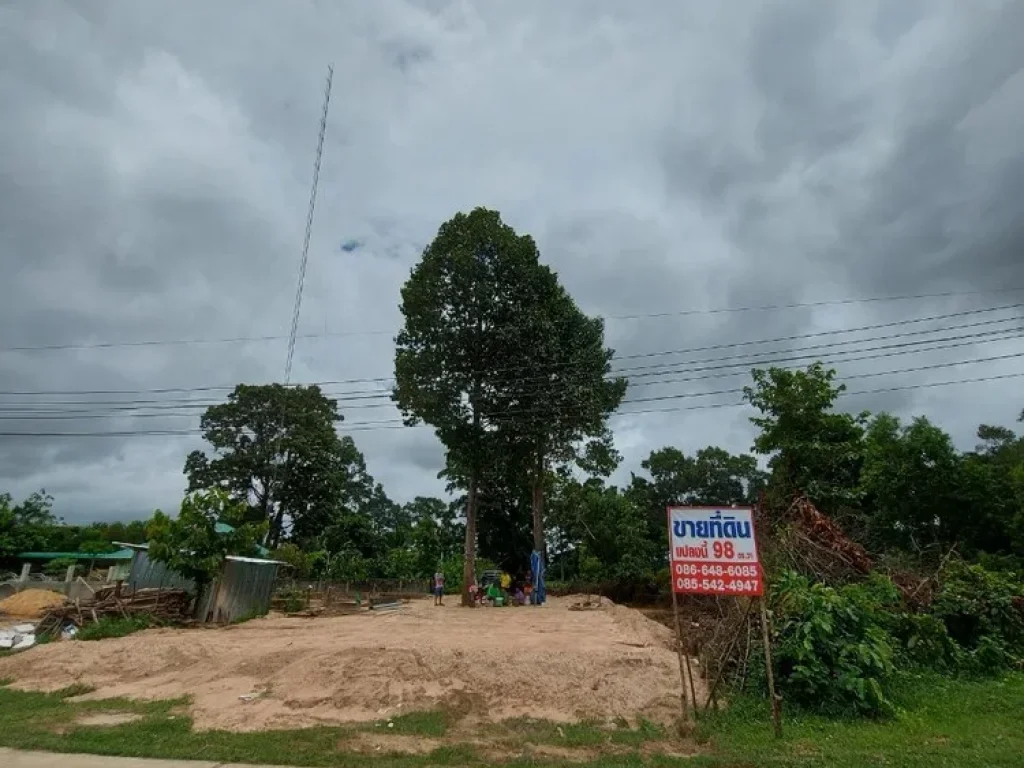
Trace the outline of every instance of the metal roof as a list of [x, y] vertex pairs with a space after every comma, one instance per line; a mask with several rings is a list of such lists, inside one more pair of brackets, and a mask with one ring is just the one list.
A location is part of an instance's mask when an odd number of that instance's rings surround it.
[[[270, 564], [287, 565], [287, 563], [281, 561], [258, 558], [239, 556], [228, 555], [225, 559], [241, 562]], [[122, 545], [131, 549], [128, 550], [148, 550], [149, 544], [130, 544], [126, 543]], [[119, 541], [117, 545], [121, 545]]]
[[229, 555], [224, 559], [232, 561], [259, 564], [275, 564], [282, 565], [287, 564], [282, 561], [241, 556], [233, 556]]
[[[62, 552], [22, 552], [16, 556], [21, 559], [33, 560], [50, 560], [63, 559], [86, 560], [130, 560], [133, 554], [131, 548], [123, 548], [114, 552], [102, 553]], [[127, 546], [116, 542], [116, 546]]]

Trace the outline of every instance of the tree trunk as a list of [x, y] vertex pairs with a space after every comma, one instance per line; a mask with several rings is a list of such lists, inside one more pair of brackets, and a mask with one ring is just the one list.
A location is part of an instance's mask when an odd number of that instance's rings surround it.
[[277, 548], [279, 542], [283, 523], [283, 516], [284, 512], [283, 505], [279, 504], [277, 510], [271, 523], [270, 529], [268, 533], [268, 539], [265, 547], [272, 550]]
[[[479, 475], [481, 444], [480, 433], [481, 417], [479, 403], [481, 384], [479, 376], [474, 379], [471, 395], [473, 434], [476, 449], [473, 453], [470, 462], [470, 474], [467, 493], [466, 530], [464, 554], [464, 564], [462, 594], [462, 606], [473, 607], [473, 601], [469, 587], [475, 582], [475, 557]], [[478, 321], [478, 333], [480, 328]]]
[[532, 493], [533, 543], [534, 548], [543, 558], [545, 540], [543, 519], [544, 497], [544, 459], [543, 452], [539, 451], [537, 455], [536, 464], [534, 469]]
[[467, 496], [466, 517], [466, 527], [462, 597], [462, 605], [471, 607], [473, 603], [470, 586], [475, 580], [476, 517], [477, 513], [478, 481], [475, 469], [470, 476]]

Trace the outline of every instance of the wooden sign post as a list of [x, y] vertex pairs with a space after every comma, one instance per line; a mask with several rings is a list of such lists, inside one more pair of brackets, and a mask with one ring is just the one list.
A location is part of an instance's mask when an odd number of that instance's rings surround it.
[[[759, 598], [769, 687], [776, 733], [781, 735], [781, 725], [779, 703], [775, 693], [770, 646], [770, 632], [764, 598], [763, 572], [759, 560], [752, 507], [705, 507], [669, 506], [668, 511], [671, 580], [681, 678], [683, 687], [682, 701], [684, 720], [689, 719], [686, 697], [687, 680], [684, 671], [689, 665], [689, 659], [683, 650], [683, 637], [678, 608], [678, 594], [690, 594]], [[693, 711], [696, 716], [697, 707], [691, 673], [689, 681]]]

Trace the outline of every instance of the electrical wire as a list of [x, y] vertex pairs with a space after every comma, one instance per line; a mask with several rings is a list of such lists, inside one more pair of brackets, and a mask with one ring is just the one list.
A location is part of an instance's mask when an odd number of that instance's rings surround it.
[[[622, 360], [671, 355], [794, 341], [840, 334], [853, 333], [949, 319], [1024, 307], [1023, 303], [970, 310], [847, 328], [763, 339], [755, 339], [694, 347], [655, 351], [611, 357]], [[190, 387], [171, 387], [139, 389], [45, 390], [12, 390], [0, 391], [0, 396], [36, 397], [41, 396], [112, 395], [147, 394], [182, 394], [204, 392], [232, 391], [236, 385], [209, 385]], [[1012, 316], [968, 324], [953, 325], [942, 328], [926, 329], [885, 336], [850, 340], [802, 348], [806, 350], [877, 340], [957, 330], [977, 326], [1019, 321], [1020, 317]], [[385, 383], [394, 381], [393, 375], [361, 378], [327, 380], [296, 384], [295, 386], [331, 386], [366, 383]], [[702, 361], [685, 361], [649, 366], [632, 366], [613, 370], [611, 374], [661, 367], [680, 366]], [[371, 394], [390, 395], [390, 390], [378, 388], [373, 390], [363, 390], [344, 394]], [[536, 366], [499, 368], [499, 372], [534, 371]]]
[[[660, 371], [653, 375], [663, 376], [669, 373], [692, 373], [738, 368], [743, 370], [682, 377], [677, 376], [659, 381], [642, 382], [645, 387], [746, 375], [750, 368], [769, 365], [778, 368], [779, 364], [814, 359], [829, 364], [839, 364], [947, 350], [953, 348], [1020, 338], [1024, 331], [1023, 327], [993, 338], [977, 338], [983, 334], [973, 334], [923, 342], [908, 342], [841, 351], [834, 355], [799, 355], [698, 366], [672, 372]], [[9, 418], [5, 413], [12, 412], [30, 417], [34, 414], [99, 414], [112, 417], [122, 413], [126, 415], [146, 411], [192, 411], [222, 404], [215, 400], [176, 400], [96, 401], [83, 401], [79, 400], [8, 404], [0, 402], [0, 419]], [[355, 409], [389, 407], [393, 406], [388, 390], [379, 394], [352, 396], [346, 400], [343, 394], [324, 393], [343, 404], [343, 409]], [[983, 358], [978, 361], [991, 361], [1016, 358], [1024, 353], [1012, 353]], [[908, 349], [919, 344], [950, 340], [957, 340], [927, 349]], [[516, 393], [522, 396], [538, 394], [537, 388], [525, 388]], [[383, 399], [387, 402], [348, 404], [353, 400]], [[976, 361], [938, 363], [939, 368], [971, 363]], [[729, 359], [729, 357], [706, 359], [692, 362], [703, 363]], [[55, 405], [70, 406], [90, 406], [83, 408], [54, 408]], [[890, 350], [875, 354], [858, 354], [873, 350]], [[648, 373], [639, 373], [629, 379], [652, 375]], [[773, 353], [754, 353], [761, 355]], [[152, 416], [166, 415], [157, 413]]]
[[[959, 291], [852, 298], [770, 305], [755, 305], [736, 307], [724, 307], [612, 315], [597, 315], [603, 320], [620, 321], [669, 318], [691, 316], [775, 311], [875, 303], [895, 302], [1024, 292], [1023, 286], [987, 290]], [[184, 346], [271, 342], [291, 339], [292, 335], [269, 335], [174, 339], [150, 339], [127, 341], [76, 342], [35, 345], [16, 345], [0, 347], [0, 352], [18, 352], [75, 351], [156, 346]], [[335, 332], [309, 332], [297, 335], [297, 326], [295, 338], [308, 339], [353, 337], [372, 335], [394, 335], [396, 331], [383, 329]], [[319, 170], [318, 165], [315, 171], [314, 183]], [[327, 87], [329, 96], [330, 74]], [[311, 197], [311, 206], [315, 201], [315, 197]]]
[[[57, 438], [95, 437], [181, 436], [198, 436], [202, 432], [198, 429], [158, 430], [95, 431], [91, 432], [0, 432], [0, 437], [34, 437]], [[838, 396], [842, 398], [898, 391], [914, 390], [1013, 379], [1024, 377], [1024, 372], [946, 381], [878, 388], [869, 390], [847, 391]], [[646, 414], [744, 407], [747, 402], [735, 402], [630, 411], [613, 414], [613, 418]], [[403, 423], [390, 421], [363, 425], [355, 423], [342, 432], [373, 431], [380, 429], [395, 429], [428, 428], [427, 425], [407, 426]]]

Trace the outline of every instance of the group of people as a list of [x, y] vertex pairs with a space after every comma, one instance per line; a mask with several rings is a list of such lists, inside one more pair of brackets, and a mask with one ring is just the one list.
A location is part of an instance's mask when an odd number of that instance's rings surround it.
[[497, 580], [492, 582], [484, 590], [476, 583], [470, 585], [470, 591], [475, 603], [482, 605], [496, 606], [532, 604], [532, 586], [530, 574], [523, 578], [514, 579], [511, 575], [503, 571]]
[[[532, 574], [528, 574], [523, 578], [514, 579], [511, 575], [503, 570], [497, 580], [490, 582], [486, 588], [482, 588], [475, 581], [470, 585], [469, 590], [475, 604], [491, 606], [520, 605], [533, 604], [533, 595]], [[435, 606], [443, 606], [444, 587], [445, 581], [444, 575], [439, 571], [434, 574], [432, 581], [432, 589]]]

